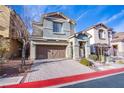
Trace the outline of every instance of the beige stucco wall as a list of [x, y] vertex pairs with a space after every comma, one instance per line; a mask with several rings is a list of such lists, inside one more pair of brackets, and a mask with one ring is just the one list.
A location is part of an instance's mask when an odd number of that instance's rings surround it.
[[120, 56], [124, 56], [124, 42], [113, 42], [112, 41], [111, 46], [116, 45], [118, 46], [117, 55]]
[[92, 44], [96, 43], [95, 42], [95, 29], [94, 28], [87, 31], [87, 33], [91, 35], [91, 38], [89, 39], [89, 43]]
[[[23, 32], [23, 33], [25, 40], [28, 40], [28, 36], [29, 34], [24, 24], [23, 23], [22, 19], [15, 13], [17, 12], [15, 12], [6, 6], [2, 5], [0, 5], [0, 35], [1, 35], [8, 38], [10, 44], [9, 45], [9, 50], [8, 57], [11, 57], [13, 55], [19, 55], [20, 53], [18, 52], [20, 44], [21, 44], [20, 35], [19, 31]], [[12, 33], [13, 32], [15, 33]]]
[[[95, 31], [95, 43], [98, 43], [109, 44], [108, 31], [108, 30], [102, 27], [93, 31]], [[97, 30], [102, 29], [104, 30], [104, 41], [103, 39], [99, 39], [99, 34], [98, 36], [99, 31]]]
[[31, 41], [30, 44], [30, 58], [31, 60], [35, 60], [36, 56], [35, 57], [36, 48], [35, 50], [36, 46], [34, 43], [34, 41]]
[[9, 32], [10, 18], [10, 9], [7, 7], [3, 5], [0, 5], [0, 35], [4, 36], [5, 37], [9, 37]]
[[[92, 37], [90, 39], [90, 43], [91, 45], [97, 43], [102, 43], [100, 44], [104, 43], [102, 44], [106, 43], [104, 44], [109, 44], [108, 32], [107, 29], [106, 29], [102, 27], [101, 27], [98, 29], [93, 28], [87, 31], [87, 33], [91, 34]], [[97, 30], [102, 29], [104, 30], [104, 39], [99, 39], [98, 31], [99, 33], [99, 31]]]

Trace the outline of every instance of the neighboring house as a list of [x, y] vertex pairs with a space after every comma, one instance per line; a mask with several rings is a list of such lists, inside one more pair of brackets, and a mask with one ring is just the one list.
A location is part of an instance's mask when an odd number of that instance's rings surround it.
[[86, 29], [81, 32], [85, 32], [91, 35], [90, 42], [91, 54], [104, 55], [105, 52], [110, 48], [110, 44], [112, 39], [112, 29], [108, 27], [102, 23], [98, 23], [100, 24], [97, 24]]
[[87, 33], [83, 32], [79, 32], [73, 35], [69, 38], [69, 41], [71, 45], [71, 49], [70, 47], [71, 51], [72, 49], [71, 53], [72, 51], [71, 56], [74, 56], [71, 58], [75, 59], [86, 58], [88, 58], [90, 54], [90, 45], [89, 40], [91, 37], [91, 35]]
[[124, 32], [119, 32], [115, 33], [111, 42], [111, 44], [113, 51], [113, 56], [124, 56]]
[[53, 12], [53, 13], [44, 14], [40, 22], [33, 22], [32, 24], [33, 28], [32, 39], [31, 37], [30, 54], [31, 54], [30, 57], [32, 60], [39, 59], [52, 59], [63, 58], [76, 59], [80, 59], [78, 58], [82, 57], [88, 56], [89, 53], [87, 53], [88, 50], [87, 45], [88, 47], [89, 34], [83, 33], [83, 32], [75, 34], [75, 30], [74, 32], [75, 26], [75, 22], [61, 13], [57, 12]]
[[8, 58], [19, 58], [21, 57], [22, 45], [22, 38], [26, 40], [24, 41], [28, 41], [28, 38], [29, 34], [25, 25], [19, 15], [15, 14], [17, 13], [11, 9], [7, 6], [1, 5], [0, 8], [0, 36], [6, 38], [6, 41], [7, 39], [9, 43], [9, 47], [8, 45], [9, 49]]

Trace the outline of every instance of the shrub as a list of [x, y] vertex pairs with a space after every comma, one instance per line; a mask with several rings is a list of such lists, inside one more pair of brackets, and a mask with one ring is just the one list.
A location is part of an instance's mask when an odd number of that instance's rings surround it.
[[91, 54], [90, 56], [89, 54], [89, 58], [95, 61], [98, 59], [97, 55], [93, 54]]
[[115, 62], [119, 64], [124, 64], [124, 61], [120, 60], [119, 60]]
[[92, 65], [86, 58], [82, 58], [80, 61], [80, 63], [86, 66], [92, 66]]
[[2, 65], [5, 61], [6, 63], [7, 54], [9, 50], [9, 44], [7, 40], [5, 38], [1, 37], [0, 38], [0, 71], [2, 71]]

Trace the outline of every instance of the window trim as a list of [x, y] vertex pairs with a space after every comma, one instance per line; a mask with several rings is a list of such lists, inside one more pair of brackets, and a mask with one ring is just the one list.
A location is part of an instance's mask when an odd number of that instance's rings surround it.
[[[63, 24], [64, 23], [60, 22], [53, 21], [53, 33], [62, 33], [63, 35]], [[61, 25], [61, 30], [57, 32], [55, 31], [54, 30], [54, 23], [62, 24]]]
[[[105, 31], [103, 29], [99, 29], [99, 31], [98, 31], [98, 37], [99, 37], [99, 39], [105, 40], [105, 35], [104, 35], [105, 34]], [[101, 36], [100, 34], [102, 34]], [[103, 35], [104, 35], [104, 36]]]

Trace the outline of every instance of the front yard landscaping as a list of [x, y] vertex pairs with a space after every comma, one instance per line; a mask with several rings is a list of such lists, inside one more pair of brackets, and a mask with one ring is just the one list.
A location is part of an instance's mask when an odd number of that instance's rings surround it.
[[85, 58], [82, 58], [80, 61], [80, 63], [86, 66], [92, 66], [93, 65], [90, 61]]
[[28, 74], [26, 73], [30, 70], [32, 63], [32, 61], [28, 60], [26, 60], [26, 65], [21, 67], [21, 63], [22, 65], [21, 60], [10, 60], [7, 62], [5, 62], [1, 65], [0, 76], [1, 77], [5, 78], [3, 77], [9, 77], [20, 76], [24, 76], [23, 80], [26, 76]]
[[124, 60], [117, 60], [116, 63], [120, 64], [124, 64]]

